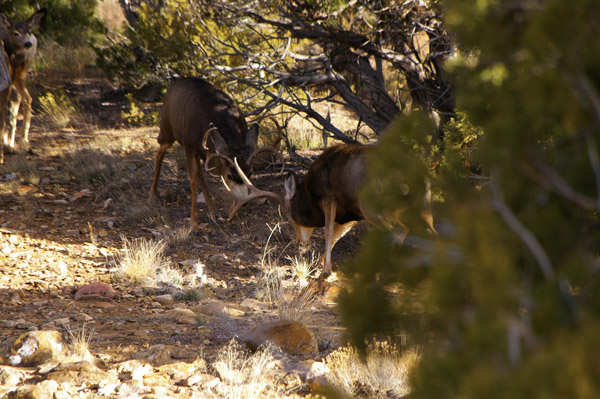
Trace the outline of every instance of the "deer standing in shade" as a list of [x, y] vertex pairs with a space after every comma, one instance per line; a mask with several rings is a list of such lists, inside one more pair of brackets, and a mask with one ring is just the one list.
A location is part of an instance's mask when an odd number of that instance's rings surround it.
[[[297, 241], [304, 245], [308, 243], [315, 228], [324, 226], [325, 250], [323, 261], [323, 270], [320, 277], [324, 278], [332, 273], [331, 252], [336, 243], [360, 221], [365, 219], [364, 211], [359, 198], [359, 192], [366, 179], [366, 155], [374, 147], [365, 145], [343, 144], [327, 148], [313, 163], [302, 181], [291, 171], [285, 178], [285, 204], [289, 222], [293, 228]], [[425, 210], [421, 215], [432, 232], [436, 235], [431, 212], [429, 190], [425, 198]], [[394, 220], [395, 226], [399, 226], [402, 231], [402, 243], [408, 234], [408, 228], [398, 220]]]

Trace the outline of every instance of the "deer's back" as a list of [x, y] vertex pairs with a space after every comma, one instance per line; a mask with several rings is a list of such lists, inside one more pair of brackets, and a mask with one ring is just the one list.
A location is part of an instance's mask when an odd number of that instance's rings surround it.
[[217, 127], [219, 133], [230, 147], [241, 147], [244, 143], [245, 135], [248, 129], [244, 118], [235, 102], [223, 91], [201, 78], [180, 78], [173, 81], [167, 90], [163, 104], [161, 119], [161, 132], [158, 140], [171, 141], [176, 140], [186, 146], [200, 148], [203, 135], [209, 128], [211, 123]]

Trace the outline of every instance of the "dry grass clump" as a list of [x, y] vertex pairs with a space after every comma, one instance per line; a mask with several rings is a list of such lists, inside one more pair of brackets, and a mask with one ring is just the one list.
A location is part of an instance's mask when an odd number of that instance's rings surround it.
[[43, 120], [52, 127], [60, 129], [67, 127], [71, 121], [71, 120], [77, 113], [77, 108], [73, 100], [68, 97], [65, 92], [60, 90], [53, 93], [49, 91], [41, 95], [38, 100], [40, 104], [40, 114]]
[[324, 362], [330, 371], [327, 375], [327, 379], [333, 386], [351, 396], [378, 398], [403, 397], [409, 393], [408, 378], [411, 371], [417, 364], [420, 358], [419, 352], [415, 350], [400, 351], [396, 346], [387, 342], [377, 342], [368, 346], [368, 353], [365, 359], [361, 358], [359, 353], [353, 347], [342, 347], [327, 356]]
[[271, 245], [271, 241], [276, 237], [276, 233], [280, 233], [280, 227], [277, 223], [271, 230], [263, 251], [260, 267], [262, 271], [258, 283], [257, 298], [266, 302], [270, 308], [276, 311], [278, 320], [292, 320], [304, 323], [312, 317], [312, 305], [316, 297], [315, 292], [306, 289], [310, 276], [316, 269], [316, 263], [313, 256], [310, 262], [299, 258], [289, 258], [292, 262], [291, 272], [288, 267], [280, 267], [275, 264], [281, 259], [281, 254], [274, 255], [277, 245]]
[[261, 293], [266, 303], [277, 312], [277, 316], [279, 320], [293, 320], [304, 324], [312, 318], [312, 306], [316, 298], [316, 294], [313, 290], [305, 289], [301, 286], [295, 285], [286, 278], [286, 274], [284, 268], [272, 268], [262, 272], [260, 283], [262, 287]]
[[319, 257], [315, 256], [315, 252], [311, 252], [310, 260], [303, 257], [289, 257], [292, 265], [292, 272], [294, 276], [298, 279], [298, 282], [301, 287], [304, 287], [308, 285], [310, 278], [318, 269], [318, 261]]
[[66, 330], [69, 336], [69, 341], [68, 346], [73, 360], [76, 361], [89, 360], [93, 357], [89, 350], [90, 343], [94, 334], [94, 327], [90, 330], [86, 331], [84, 324], [78, 332], [74, 332], [71, 328], [67, 326]]
[[152, 240], [142, 239], [132, 240], [122, 237], [123, 243], [123, 252], [117, 259], [117, 266], [116, 277], [134, 284], [141, 284], [158, 287], [179, 296], [183, 295], [190, 300], [196, 298], [201, 298], [204, 294], [203, 289], [207, 280], [204, 269], [204, 264], [198, 261], [194, 264], [189, 272], [169, 265], [165, 253], [168, 243], [163, 240]]
[[261, 350], [251, 354], [242, 348], [237, 341], [233, 340], [219, 352], [216, 362], [211, 365], [218, 373], [222, 383], [215, 386], [215, 397], [231, 399], [285, 398], [293, 396], [287, 395], [292, 391], [301, 387], [286, 387], [287, 392], [283, 392], [282, 386], [274, 381], [278, 362], [269, 349]]
[[153, 282], [156, 277], [159, 270], [168, 267], [164, 255], [164, 251], [167, 244], [163, 241], [159, 241], [143, 239], [132, 240], [122, 237], [123, 243], [123, 253], [117, 258], [117, 277], [136, 284]]

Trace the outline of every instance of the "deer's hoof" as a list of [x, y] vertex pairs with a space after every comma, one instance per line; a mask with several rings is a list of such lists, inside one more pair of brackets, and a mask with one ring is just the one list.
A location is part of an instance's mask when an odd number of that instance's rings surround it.
[[324, 271], [319, 275], [318, 280], [321, 281], [325, 281], [331, 276], [331, 272], [326, 272]]

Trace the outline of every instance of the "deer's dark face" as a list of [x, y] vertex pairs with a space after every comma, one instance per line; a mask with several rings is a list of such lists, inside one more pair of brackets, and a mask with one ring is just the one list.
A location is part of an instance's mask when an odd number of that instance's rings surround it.
[[299, 185], [297, 176], [291, 171], [286, 177], [284, 184], [285, 192], [285, 197], [284, 201], [289, 224], [290, 224], [294, 231], [296, 242], [300, 245], [300, 249], [303, 250], [308, 246], [311, 237], [315, 227], [310, 227], [302, 225], [302, 214], [301, 205], [303, 200]]

